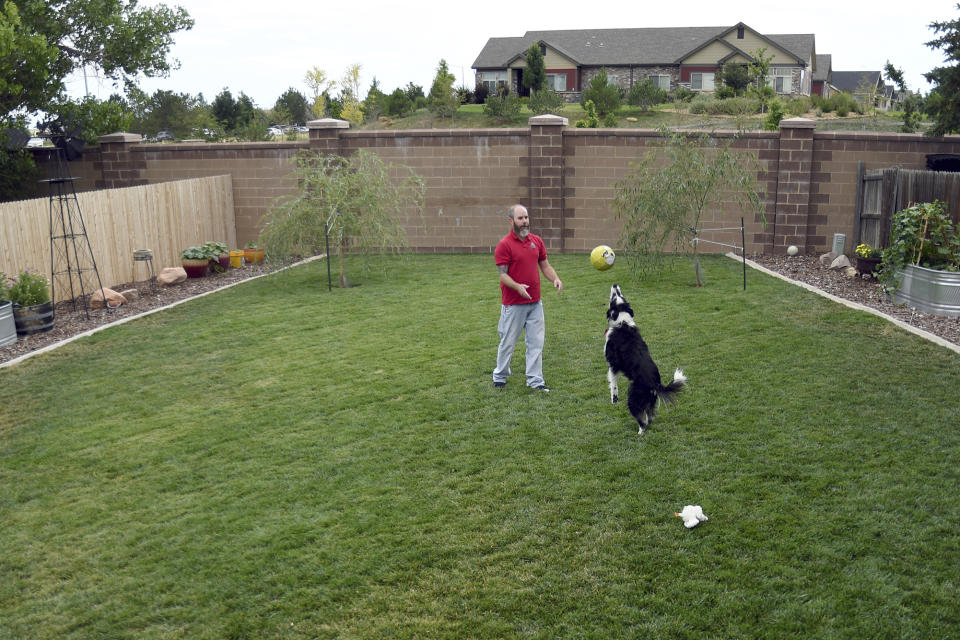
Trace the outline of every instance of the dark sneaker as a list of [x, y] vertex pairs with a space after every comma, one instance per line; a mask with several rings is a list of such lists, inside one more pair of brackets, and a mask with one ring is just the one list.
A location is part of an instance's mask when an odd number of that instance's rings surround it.
[[492, 384], [495, 388], [500, 389], [504, 388], [506, 384], [506, 382], [500, 382], [496, 381]]
[[534, 389], [539, 391], [548, 392], [550, 391], [550, 389], [544, 385], [541, 385], [534, 388]]

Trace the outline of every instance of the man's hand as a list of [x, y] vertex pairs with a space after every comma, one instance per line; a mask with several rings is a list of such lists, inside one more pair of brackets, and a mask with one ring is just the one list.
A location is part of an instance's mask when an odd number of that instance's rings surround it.
[[525, 299], [532, 299], [532, 297], [527, 291], [529, 285], [525, 284], [521, 284], [517, 283], [516, 291]]
[[557, 277], [553, 282], [554, 287], [557, 289], [558, 293], [562, 293], [563, 288], [563, 284], [561, 280]]

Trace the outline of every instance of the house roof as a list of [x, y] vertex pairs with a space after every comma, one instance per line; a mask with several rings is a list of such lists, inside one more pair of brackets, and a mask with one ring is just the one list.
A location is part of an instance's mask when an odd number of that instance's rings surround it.
[[812, 76], [812, 81], [821, 81], [830, 82], [832, 73], [832, 54], [817, 54], [815, 57], [815, 67]]
[[[529, 31], [521, 37], [508, 37], [490, 38], [471, 67], [478, 69], [506, 67], [513, 58], [524, 52], [535, 42], [541, 42], [566, 56], [579, 65], [588, 66], [613, 65], [674, 65], [693, 51], [702, 48], [731, 30], [730, 26], [717, 27], [637, 28]], [[814, 46], [814, 34], [782, 34], [763, 36], [804, 63], [808, 62]]]
[[832, 76], [832, 80], [831, 84], [841, 91], [851, 93], [855, 93], [857, 89], [865, 83], [872, 85], [870, 86], [880, 87], [881, 71], [838, 71], [834, 70]]

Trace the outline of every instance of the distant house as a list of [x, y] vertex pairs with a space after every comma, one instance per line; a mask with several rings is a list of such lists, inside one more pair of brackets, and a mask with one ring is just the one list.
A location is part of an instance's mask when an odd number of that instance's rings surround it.
[[832, 54], [817, 54], [816, 59], [815, 70], [812, 77], [811, 95], [817, 95], [827, 99], [836, 89], [832, 84]]
[[833, 79], [833, 86], [839, 91], [849, 93], [859, 102], [863, 103], [872, 97], [875, 106], [885, 111], [890, 107], [894, 89], [885, 85], [880, 71], [834, 71], [832, 75]]
[[763, 35], [741, 22], [730, 27], [635, 28], [584, 30], [529, 31], [522, 37], [490, 38], [472, 65], [477, 86], [484, 85], [491, 91], [504, 87], [521, 95], [527, 94], [522, 85], [522, 71], [526, 64], [525, 55], [532, 44], [538, 44], [544, 56], [549, 88], [575, 100], [601, 68], [606, 68], [609, 82], [628, 90], [636, 83], [649, 79], [657, 86], [670, 92], [682, 86], [695, 91], [713, 92], [716, 72], [729, 62], [747, 64], [753, 61], [752, 53], [765, 48], [765, 56], [772, 58], [768, 82], [778, 94], [786, 96], [809, 95], [817, 65], [814, 34]]

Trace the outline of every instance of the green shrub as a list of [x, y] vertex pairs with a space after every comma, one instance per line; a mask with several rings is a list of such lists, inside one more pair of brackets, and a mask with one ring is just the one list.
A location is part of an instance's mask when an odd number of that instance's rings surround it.
[[786, 105], [786, 110], [791, 116], [798, 117], [803, 115], [812, 109], [812, 101], [809, 97], [801, 96], [789, 100]]
[[621, 91], [620, 87], [608, 85], [608, 77], [605, 68], [601, 68], [600, 72], [591, 79], [589, 87], [583, 93], [581, 104], [585, 105], [587, 101], [592, 101], [597, 114], [601, 116], [614, 112], [620, 107], [622, 102]]
[[708, 114], [713, 113], [713, 105], [718, 101], [711, 94], [703, 93], [699, 93], [690, 101], [689, 110], [691, 114]]
[[667, 101], [667, 92], [659, 87], [654, 86], [652, 82], [645, 78], [643, 82], [635, 83], [628, 95], [627, 100], [628, 104], [635, 106], [639, 106], [642, 110], [647, 111], [653, 106]]
[[763, 125], [764, 129], [774, 131], [779, 129], [779, 125], [785, 114], [785, 107], [783, 102], [779, 99], [773, 99], [768, 106], [768, 112], [764, 119]]
[[693, 99], [696, 94], [692, 91], [684, 87], [678, 87], [673, 93], [672, 97], [674, 102], [689, 103]]
[[485, 115], [501, 123], [508, 122], [512, 120], [518, 116], [521, 110], [521, 104], [517, 95], [513, 93], [498, 92], [496, 95], [489, 95], [484, 104], [483, 111]]
[[531, 112], [537, 115], [542, 114], [559, 112], [564, 105], [564, 101], [563, 96], [556, 92], [549, 90], [541, 90], [535, 92], [530, 98], [527, 105]]
[[575, 121], [575, 127], [580, 128], [599, 128], [600, 122], [594, 104], [591, 100], [587, 100], [582, 105], [585, 112], [585, 118]]

